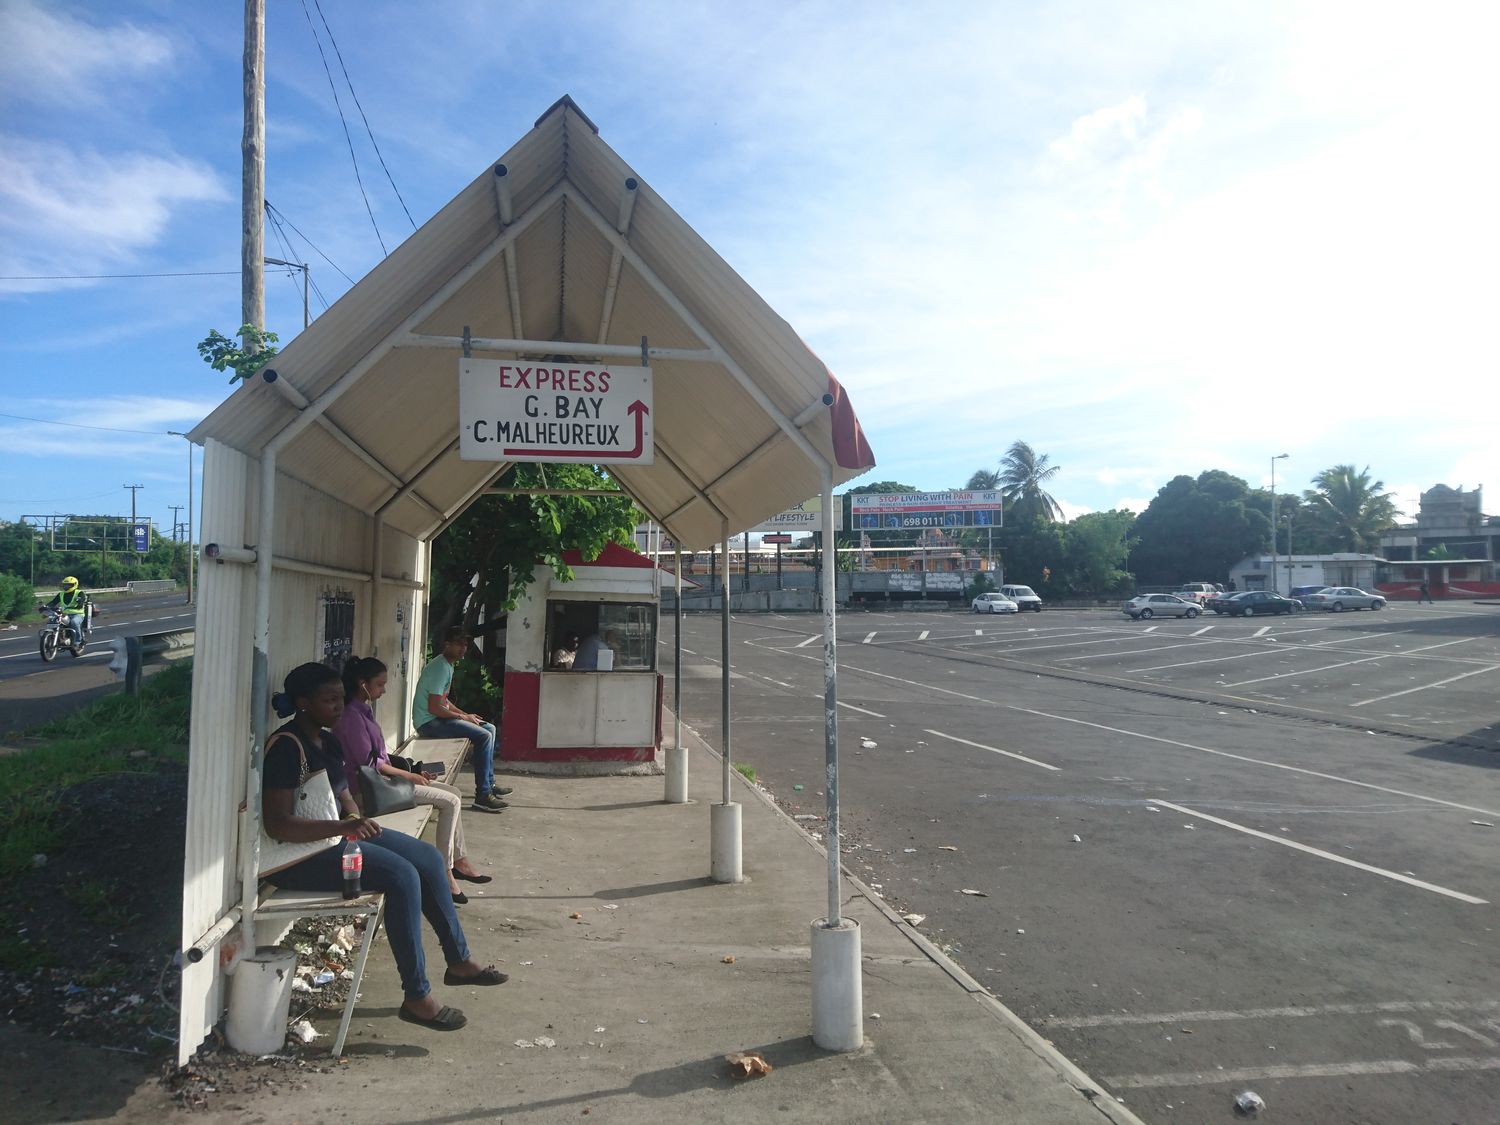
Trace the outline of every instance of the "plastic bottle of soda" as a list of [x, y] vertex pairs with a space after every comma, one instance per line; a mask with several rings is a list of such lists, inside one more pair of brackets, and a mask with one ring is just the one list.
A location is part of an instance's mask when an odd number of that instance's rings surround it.
[[343, 899], [352, 899], [361, 895], [361, 881], [363, 862], [361, 849], [357, 839], [348, 835], [342, 857]]

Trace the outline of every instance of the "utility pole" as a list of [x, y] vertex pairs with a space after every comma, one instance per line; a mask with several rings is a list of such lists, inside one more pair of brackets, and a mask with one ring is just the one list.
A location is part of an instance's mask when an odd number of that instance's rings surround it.
[[302, 271], [303, 278], [303, 298], [304, 330], [310, 325], [309, 286], [309, 267], [307, 263], [301, 263], [291, 262], [280, 259], [268, 257], [264, 259], [265, 264], [274, 265]]
[[172, 528], [172, 537], [175, 542], [179, 537], [179, 531], [180, 525], [178, 517], [178, 513], [183, 510], [183, 506], [179, 505], [167, 505], [173, 513]]
[[[139, 484], [121, 486], [132, 492], [132, 509], [130, 530], [129, 534], [132, 552], [136, 558], [136, 565], [140, 566], [140, 553], [134, 550], [134, 537], [137, 517], [136, 494], [146, 486]], [[150, 546], [148, 537], [147, 547]]]
[[[243, 71], [244, 117], [242, 149], [242, 323], [263, 330], [265, 325], [265, 303], [263, 269], [264, 245], [264, 161], [265, 115], [264, 108], [265, 28], [264, 0], [245, 0]], [[260, 348], [254, 339], [244, 339], [243, 348], [251, 354]]]

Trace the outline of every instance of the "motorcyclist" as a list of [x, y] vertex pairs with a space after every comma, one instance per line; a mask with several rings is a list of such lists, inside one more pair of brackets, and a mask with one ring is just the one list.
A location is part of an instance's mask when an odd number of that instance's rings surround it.
[[47, 605], [65, 618], [73, 643], [81, 643], [86, 637], [88, 629], [89, 609], [89, 599], [76, 577], [68, 576], [63, 579], [59, 592]]

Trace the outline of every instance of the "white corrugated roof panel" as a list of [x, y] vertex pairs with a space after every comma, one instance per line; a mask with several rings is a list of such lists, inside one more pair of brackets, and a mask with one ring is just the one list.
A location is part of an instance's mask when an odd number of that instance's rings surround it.
[[[472, 273], [412, 328], [424, 335], [459, 336], [466, 325], [474, 337], [526, 339], [577, 343], [598, 342], [627, 177], [638, 183], [605, 342], [700, 350], [717, 344], [731, 363], [654, 359], [653, 424], [658, 454], [653, 465], [610, 466], [614, 476], [686, 546], [705, 546], [721, 536], [720, 510], [736, 532], [817, 493], [820, 471], [778, 424], [777, 413], [789, 420], [829, 391], [839, 396], [834, 408], [817, 410], [800, 432], [831, 463], [838, 484], [875, 463], [841, 387], [790, 327], [604, 142], [570, 99], [564, 98], [544, 114], [533, 129], [279, 353], [272, 367], [373, 458], [404, 483], [457, 435], [459, 349], [394, 346], [393, 334], [450, 282]], [[279, 459], [288, 472], [368, 512], [387, 502], [397, 486], [317, 424], [291, 438]], [[299, 413], [277, 390], [258, 380], [239, 389], [192, 432], [195, 441], [213, 437], [256, 457]], [[454, 448], [424, 476], [417, 492], [442, 512], [452, 512], [500, 466], [461, 461]], [[503, 232], [496, 185], [504, 183], [511, 194], [514, 266], [523, 323], [514, 333], [507, 256], [494, 250]], [[439, 521], [418, 501], [404, 498], [387, 511], [388, 522], [416, 536]], [[316, 401], [368, 356], [373, 362], [328, 405]], [[734, 377], [732, 363], [769, 402], [770, 412]], [[475, 270], [470, 265], [488, 253], [493, 259]]]

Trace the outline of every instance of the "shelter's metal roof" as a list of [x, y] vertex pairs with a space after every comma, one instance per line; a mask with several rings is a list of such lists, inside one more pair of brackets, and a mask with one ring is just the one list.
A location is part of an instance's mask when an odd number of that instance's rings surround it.
[[415, 346], [411, 334], [500, 339], [614, 344], [714, 351], [712, 362], [653, 357], [655, 464], [609, 467], [625, 489], [683, 545], [698, 548], [720, 539], [722, 514], [736, 533], [819, 492], [820, 471], [793, 430], [832, 466], [836, 485], [875, 465], [847, 396], [826, 367], [779, 315], [599, 137], [593, 123], [565, 96], [530, 131], [279, 353], [273, 363], [281, 387], [255, 379], [243, 385], [191, 432], [193, 441], [215, 438], [254, 457], [299, 417], [302, 400], [324, 408], [318, 423], [301, 428], [278, 454], [278, 469], [370, 513], [387, 504], [415, 476], [419, 482], [387, 507], [386, 523], [423, 539], [504, 467], [457, 456], [459, 348]]

